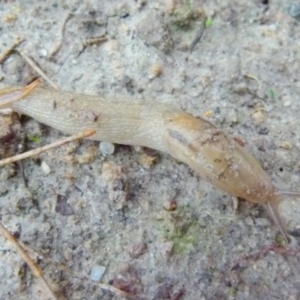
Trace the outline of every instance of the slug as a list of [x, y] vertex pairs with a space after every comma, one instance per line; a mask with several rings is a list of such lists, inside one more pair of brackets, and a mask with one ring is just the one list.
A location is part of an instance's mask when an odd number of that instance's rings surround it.
[[255, 203], [263, 204], [267, 209], [276, 225], [287, 243], [289, 242], [289, 236], [282, 222], [278, 212], [278, 205], [281, 195], [289, 192], [279, 192], [255, 158], [239, 145], [237, 141], [207, 121], [166, 105], [154, 103], [129, 103], [117, 102], [97, 96], [90, 96], [57, 90], [46, 87], [36, 87], [36, 82], [30, 85], [0, 92], [0, 107], [7, 107], [18, 113], [28, 115], [38, 121], [68, 134], [74, 134], [86, 129], [92, 129], [97, 132], [88, 139], [130, 145], [137, 145], [147, 147], [170, 154], [174, 158], [187, 164], [201, 176], [213, 185], [231, 195]]

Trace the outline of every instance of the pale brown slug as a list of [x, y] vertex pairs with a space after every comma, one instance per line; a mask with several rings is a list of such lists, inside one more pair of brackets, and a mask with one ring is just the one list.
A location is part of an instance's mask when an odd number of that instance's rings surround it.
[[175, 158], [187, 164], [201, 176], [215, 186], [231, 195], [256, 203], [265, 205], [284, 238], [288, 242], [289, 238], [278, 213], [278, 205], [280, 198], [280, 194], [274, 186], [269, 177], [254, 157], [248, 153], [246, 149], [240, 146], [238, 142], [204, 119], [194, 117], [182, 111], [166, 105], [154, 103], [152, 104], [116, 102], [112, 100], [97, 96], [91, 96], [41, 87], [37, 87], [33, 84], [26, 87], [7, 90], [0, 93], [0, 107], [8, 107], [19, 113], [28, 115], [40, 122], [69, 134], [73, 134], [86, 129], [93, 129], [97, 132], [90, 139], [121, 144], [143, 146], [168, 153]]

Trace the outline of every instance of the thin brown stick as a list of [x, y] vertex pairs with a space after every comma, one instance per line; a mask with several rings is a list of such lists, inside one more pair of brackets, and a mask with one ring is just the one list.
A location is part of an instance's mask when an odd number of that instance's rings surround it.
[[74, 135], [73, 135], [69, 137], [55, 142], [45, 146], [35, 149], [29, 151], [6, 159], [1, 160], [0, 163], [0, 167], [4, 166], [4, 165], [18, 161], [32, 156], [37, 155], [48, 150], [61, 146], [65, 144], [79, 139], [88, 137], [94, 134], [96, 130], [89, 129]]
[[51, 52], [49, 56], [49, 59], [53, 59], [54, 56], [58, 53], [61, 48], [63, 44], [63, 42], [65, 30], [66, 25], [70, 18], [74, 16], [74, 14], [70, 13], [69, 13], [65, 19], [61, 28], [60, 35], [60, 37], [59, 42]]
[[125, 298], [128, 299], [133, 299], [131, 295], [126, 292], [119, 289], [111, 285], [102, 283], [99, 283], [98, 285], [101, 289], [111, 291], [109, 292], [113, 292], [112, 293]]
[[0, 233], [14, 246], [18, 253], [27, 264], [33, 273], [41, 283], [42, 283], [53, 300], [57, 300], [57, 298], [51, 288], [49, 284], [45, 278], [41, 270], [38, 265], [33, 262], [33, 261], [11, 233], [5, 228], [1, 222], [0, 223]]
[[24, 59], [36, 72], [54, 88], [58, 90], [59, 88], [44, 72], [31, 57], [30, 57], [24, 52], [22, 50], [16, 49], [16, 50]]
[[0, 64], [2, 64], [11, 54], [15, 49], [18, 46], [26, 39], [23, 38], [17, 38], [16, 42], [1, 55], [0, 60]]
[[81, 48], [80, 54], [82, 54], [85, 50], [87, 47], [95, 45], [99, 45], [99, 44], [104, 42], [107, 41], [107, 37], [104, 35], [102, 36], [86, 39], [87, 40], [83, 41], [82, 46], [82, 50]]
[[204, 23], [202, 23], [200, 28], [197, 32], [196, 35], [189, 48], [190, 53], [192, 53], [195, 47], [200, 41], [203, 35], [205, 30], [205, 26]]
[[86, 39], [83, 43], [83, 47], [86, 48], [88, 46], [97, 45], [104, 42], [108, 40], [107, 36], [103, 35], [104, 36], [95, 37]]

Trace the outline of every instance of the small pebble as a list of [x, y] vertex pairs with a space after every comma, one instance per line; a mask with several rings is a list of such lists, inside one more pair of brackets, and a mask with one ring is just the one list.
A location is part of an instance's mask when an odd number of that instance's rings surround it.
[[166, 209], [168, 211], [173, 211], [177, 209], [177, 202], [175, 200], [171, 200], [169, 201], [165, 201], [163, 204], [164, 209]]
[[147, 0], [137, 0], [136, 3], [137, 1], [137, 6], [139, 9], [143, 7], [145, 4], [146, 6]]
[[129, 256], [132, 258], [136, 258], [135, 259], [139, 257], [145, 253], [147, 249], [147, 244], [140, 242], [142, 243], [137, 243], [133, 244], [128, 247]]
[[143, 153], [139, 158], [139, 162], [145, 169], [149, 169], [155, 162], [156, 160], [156, 156], [149, 155], [145, 153]]
[[269, 131], [269, 129], [265, 127], [260, 127], [258, 130], [258, 134], [263, 135], [268, 135]]
[[70, 198], [66, 195], [57, 194], [57, 199], [55, 209], [56, 212], [59, 213], [64, 216], [69, 216], [74, 214], [74, 211], [70, 204], [68, 202], [68, 198]]
[[133, 148], [136, 152], [141, 153], [143, 153], [143, 147], [139, 146], [133, 146]]
[[292, 17], [299, 21], [300, 21], [300, 2], [296, 3], [295, 1], [295, 3], [291, 3], [288, 7], [287, 9], [287, 13]]
[[104, 155], [111, 155], [113, 154], [115, 150], [115, 146], [111, 143], [107, 142], [101, 142], [99, 146], [100, 152]]
[[78, 156], [77, 158], [77, 162], [80, 164], [88, 164], [94, 161], [95, 157], [94, 153], [88, 152], [87, 150], [87, 152], [83, 154]]
[[161, 64], [157, 63], [156, 63], [152, 65], [150, 71], [150, 77], [149, 75], [150, 79], [152, 79], [158, 77], [162, 74], [163, 69]]
[[247, 84], [242, 82], [238, 84], [237, 84], [234, 89], [235, 92], [239, 95], [243, 95], [249, 92], [249, 89], [247, 85], [245, 85]]
[[41, 167], [43, 171], [46, 175], [50, 174], [51, 170], [48, 164], [44, 161], [42, 161], [41, 166]]
[[228, 272], [226, 277], [225, 279], [226, 285], [234, 288], [238, 288], [238, 287], [241, 283], [241, 276], [239, 272], [240, 271], [234, 270]]
[[91, 271], [90, 278], [92, 281], [96, 282], [100, 282], [106, 270], [106, 267], [99, 265], [95, 265], [92, 269]]
[[262, 123], [263, 122], [265, 118], [263, 112], [261, 111], [257, 111], [253, 113], [252, 116], [253, 120], [258, 123]]
[[290, 107], [292, 103], [291, 99], [289, 97], [285, 96], [283, 96], [282, 99], [282, 103], [284, 107]]
[[291, 105], [291, 101], [287, 101], [283, 103], [284, 108], [285, 107], [289, 107]]
[[46, 49], [44, 48], [43, 47], [40, 51], [41, 56], [46, 57], [48, 53]]
[[281, 148], [285, 149], [286, 150], [290, 150], [292, 148], [292, 144], [286, 141], [282, 142], [279, 146]]
[[140, 293], [143, 289], [143, 287], [139, 274], [132, 266], [128, 265], [123, 265], [118, 274], [114, 277], [112, 284], [114, 287], [120, 290], [130, 294], [133, 295]]
[[210, 110], [208, 111], [206, 111], [205, 114], [206, 117], [210, 117], [212, 115], [212, 111]]

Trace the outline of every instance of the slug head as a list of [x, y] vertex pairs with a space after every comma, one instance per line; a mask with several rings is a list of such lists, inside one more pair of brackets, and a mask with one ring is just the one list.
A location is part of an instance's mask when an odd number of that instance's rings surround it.
[[167, 114], [165, 119], [166, 125], [165, 140], [169, 153], [174, 157], [186, 163], [202, 177], [218, 188], [232, 195], [254, 203], [264, 204], [268, 210], [273, 219], [286, 241], [288, 241], [288, 235], [283, 226], [278, 213], [278, 195], [268, 175], [262, 168], [255, 158], [251, 155], [233, 139], [210, 123], [202, 119], [193, 117], [187, 114], [182, 114], [182, 112], [173, 112]]
[[275, 191], [272, 183], [266, 173], [255, 159], [233, 139], [210, 123], [202, 119], [193, 117], [187, 114], [176, 112], [168, 114], [166, 118], [166, 126], [165, 139], [166, 147], [171, 155], [180, 160], [186, 163], [202, 177], [220, 189], [225, 191], [230, 194], [256, 203], [264, 203]]

